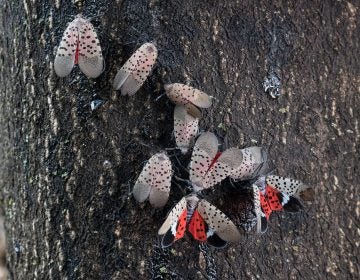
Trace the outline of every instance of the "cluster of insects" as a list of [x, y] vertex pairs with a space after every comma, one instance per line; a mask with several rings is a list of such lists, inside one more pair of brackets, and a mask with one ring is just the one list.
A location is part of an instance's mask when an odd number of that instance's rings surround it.
[[[191, 194], [183, 197], [170, 212], [157, 233], [162, 236], [162, 246], [167, 247], [184, 236], [187, 229], [194, 239], [200, 242], [205, 242], [220, 249], [230, 242], [236, 242], [240, 240], [241, 234], [233, 222], [221, 211], [201, 196], [201, 191], [215, 187], [227, 178], [236, 181], [248, 180], [251, 184], [253, 199], [253, 212], [256, 218], [257, 232], [262, 233], [266, 231], [271, 212], [284, 210], [293, 212], [298, 211], [303, 207], [301, 200], [313, 200], [314, 190], [301, 182], [296, 180], [269, 174], [267, 153], [263, 148], [254, 146], [242, 149], [236, 148], [230, 148], [224, 151], [218, 151], [218, 138], [212, 132], [205, 132], [199, 135], [199, 121], [203, 115], [201, 109], [209, 108], [212, 103], [211, 97], [204, 92], [184, 84], [175, 83], [164, 86], [166, 94], [175, 105], [174, 112], [174, 134], [177, 147], [184, 154], [192, 150], [191, 160], [189, 166], [189, 183], [192, 190]], [[100, 45], [93, 25], [79, 14], [68, 26], [58, 48], [54, 64], [55, 70], [58, 76], [63, 77], [68, 75], [76, 63], [88, 78], [97, 78], [104, 71], [104, 63]], [[172, 162], [166, 152], [161, 152], [152, 156], [145, 165], [136, 182], [133, 189], [133, 196], [140, 203], [148, 200], [153, 207], [158, 208], [162, 207], [168, 202], [173, 174]], [[116, 90], [120, 90], [122, 95], [133, 95], [138, 91], [151, 72], [157, 58], [157, 47], [151, 43], [145, 43], [131, 55], [118, 72], [112, 85]]]

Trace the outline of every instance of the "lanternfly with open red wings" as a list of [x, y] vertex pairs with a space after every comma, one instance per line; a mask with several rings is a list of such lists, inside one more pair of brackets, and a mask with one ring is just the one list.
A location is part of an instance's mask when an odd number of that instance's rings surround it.
[[296, 212], [302, 209], [303, 206], [300, 200], [301, 199], [306, 201], [313, 200], [314, 196], [314, 190], [308, 186], [297, 180], [273, 175], [267, 175], [269, 176], [259, 178], [253, 186], [254, 200], [254, 208], [257, 219], [257, 232], [265, 232], [267, 228], [267, 224], [271, 213], [274, 211], [280, 211], [284, 210], [290, 212]]
[[167, 218], [157, 233], [163, 235], [162, 242], [162, 247], [167, 247], [177, 240], [184, 236], [186, 229], [190, 232], [194, 239], [200, 242], [206, 242], [210, 245], [220, 248], [224, 247], [229, 242], [235, 242], [239, 241], [241, 236], [238, 230], [232, 221], [223, 213], [213, 205], [203, 199], [199, 199], [196, 195], [193, 194], [181, 199], [176, 206], [172, 209]]
[[56, 74], [60, 77], [64, 77], [70, 74], [75, 64], [78, 64], [82, 72], [89, 78], [96, 78], [103, 72], [104, 66], [104, 62], [99, 41], [96, 33], [92, 24], [80, 15], [78, 15], [67, 27], [64, 33], [57, 51], [56, 57], [54, 63], [54, 67]]

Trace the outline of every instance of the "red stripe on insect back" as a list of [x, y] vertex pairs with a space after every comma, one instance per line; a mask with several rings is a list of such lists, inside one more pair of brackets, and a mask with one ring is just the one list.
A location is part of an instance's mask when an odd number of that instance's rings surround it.
[[79, 54], [79, 41], [78, 39], [77, 44], [75, 55], [75, 64], [78, 64]]
[[212, 161], [208, 169], [209, 171], [211, 169], [221, 155], [222, 153], [223, 152], [218, 152]]

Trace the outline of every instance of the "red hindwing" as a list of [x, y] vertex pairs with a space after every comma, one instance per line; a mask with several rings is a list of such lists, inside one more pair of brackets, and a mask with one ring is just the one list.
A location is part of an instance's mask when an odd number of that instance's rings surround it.
[[180, 216], [178, 222], [177, 229], [174, 242], [175, 241], [183, 237], [186, 229], [186, 222], [187, 214], [187, 210], [185, 209]]
[[199, 213], [198, 210], [195, 210], [193, 215], [191, 218], [188, 228], [189, 231], [195, 239], [201, 242], [205, 242], [207, 239], [207, 237], [205, 229], [205, 224], [204, 220]]
[[268, 220], [270, 215], [272, 211], [270, 206], [267, 200], [266, 195], [265, 196], [260, 192], [259, 191], [260, 197], [260, 201], [261, 207], [265, 215], [267, 220]]
[[277, 190], [268, 185], [266, 187], [266, 197], [270, 206], [271, 210], [276, 211], [281, 211], [283, 208], [281, 203], [279, 199], [279, 194], [281, 193]]
[[283, 207], [280, 201], [279, 196], [280, 192], [277, 190], [268, 185], [267, 184], [265, 191], [265, 195], [263, 195], [260, 191], [260, 201], [261, 207], [263, 211], [265, 214], [267, 220], [268, 220], [272, 211], [279, 211], [283, 210]]

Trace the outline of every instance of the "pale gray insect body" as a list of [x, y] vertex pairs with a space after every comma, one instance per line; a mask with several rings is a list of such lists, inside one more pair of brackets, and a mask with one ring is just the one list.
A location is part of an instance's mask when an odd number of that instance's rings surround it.
[[121, 90], [121, 95], [132, 95], [136, 93], [140, 88], [143, 84], [149, 75], [156, 61], [158, 52], [156, 46], [151, 43], [145, 43], [138, 49], [132, 55], [125, 63], [117, 73], [113, 83], [113, 87], [117, 90]]
[[201, 117], [201, 112], [194, 106], [190, 107], [187, 105], [176, 105], [174, 112], [174, 132], [176, 144], [183, 154], [187, 152], [191, 144], [193, 143], [194, 139], [198, 133], [199, 127], [199, 121]]
[[241, 150], [243, 157], [241, 165], [233, 171], [230, 177], [236, 180], [248, 180], [254, 178], [259, 175], [265, 175], [261, 173], [266, 172], [267, 164], [266, 166], [267, 158], [267, 153], [265, 149], [261, 147], [254, 146], [242, 149]]
[[143, 202], [148, 198], [150, 203], [154, 208], [159, 208], [164, 206], [168, 200], [171, 185], [172, 169], [171, 161], [165, 152], [160, 152], [151, 157], [144, 167], [138, 178], [136, 182], [133, 190], [133, 194], [135, 198], [138, 202]]
[[60, 78], [69, 75], [75, 64], [78, 64], [82, 72], [89, 78], [96, 78], [103, 72], [104, 66], [104, 62], [100, 45], [97, 35], [92, 24], [80, 15], [78, 15], [67, 27], [64, 33], [57, 51], [54, 63], [54, 68], [56, 73]]

